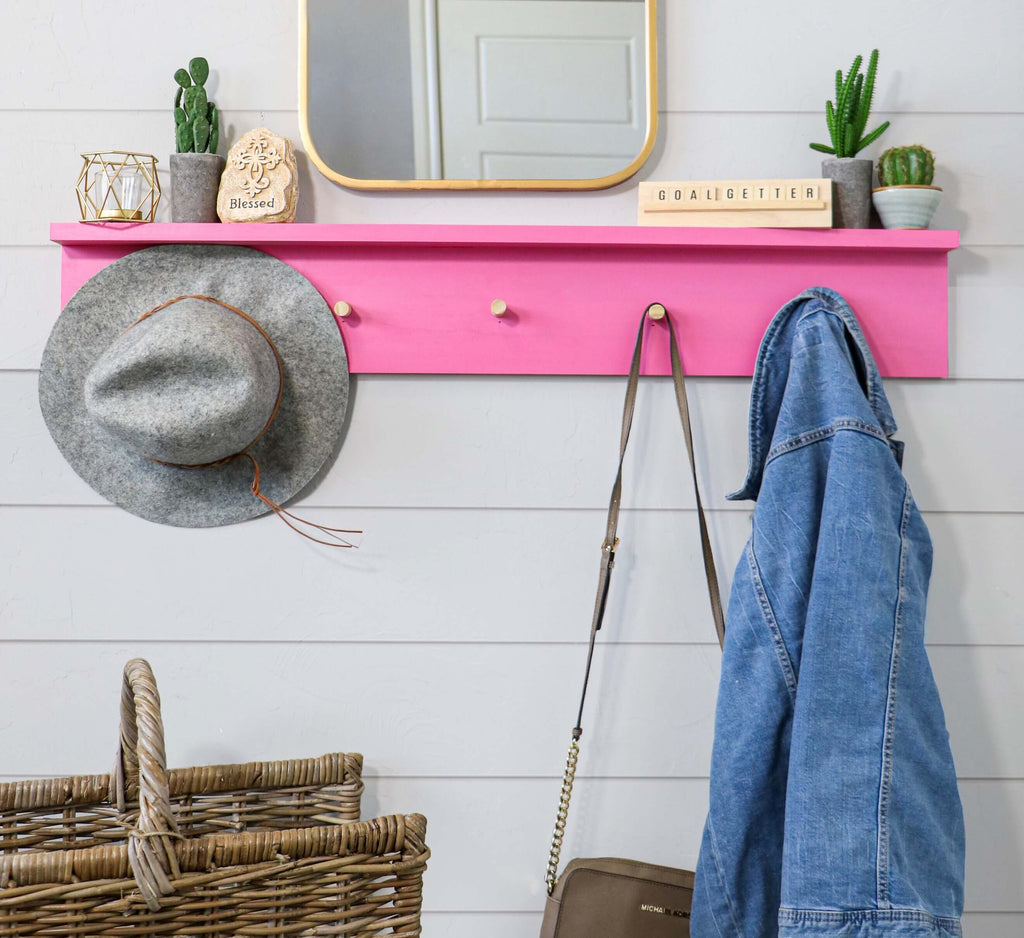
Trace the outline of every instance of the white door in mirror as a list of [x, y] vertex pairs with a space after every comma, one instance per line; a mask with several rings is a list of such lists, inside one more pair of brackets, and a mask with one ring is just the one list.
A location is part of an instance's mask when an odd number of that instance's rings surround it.
[[588, 179], [604, 177], [625, 169], [642, 151], [647, 133], [645, 4], [636, 0], [438, 0], [438, 33], [446, 55], [440, 66], [440, 114], [444, 178], [474, 179]]

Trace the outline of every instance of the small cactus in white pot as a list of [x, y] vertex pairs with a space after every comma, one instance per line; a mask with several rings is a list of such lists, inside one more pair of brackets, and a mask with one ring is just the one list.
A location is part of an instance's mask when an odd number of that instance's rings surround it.
[[885, 228], [919, 229], [928, 227], [941, 198], [942, 188], [933, 185], [935, 161], [931, 151], [920, 145], [891, 147], [883, 152], [877, 162], [880, 186], [872, 191], [872, 200]]

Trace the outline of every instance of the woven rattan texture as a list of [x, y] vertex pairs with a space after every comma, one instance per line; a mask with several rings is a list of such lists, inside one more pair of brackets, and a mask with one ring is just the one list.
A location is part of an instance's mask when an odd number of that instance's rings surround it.
[[122, 692], [120, 748], [113, 774], [10, 782], [0, 785], [0, 938], [127, 936], [342, 936], [364, 938], [381, 935], [419, 936], [423, 873], [430, 853], [425, 843], [426, 820], [420, 815], [395, 815], [359, 822], [362, 755], [335, 753], [317, 758], [166, 770], [160, 700], [147, 662], [136, 658], [126, 665]]
[[[198, 836], [219, 832], [240, 832], [254, 828], [281, 829], [360, 819], [362, 755], [334, 753], [310, 759], [173, 769], [167, 773], [171, 806], [181, 835]], [[129, 802], [125, 814], [118, 811], [110, 796], [111, 776], [98, 775], [19, 781], [0, 784], [0, 855], [22, 850], [65, 850], [122, 842], [138, 819], [138, 801]]]
[[6, 938], [37, 936], [157, 935], [254, 935], [331, 935], [364, 938], [381, 935], [419, 936], [423, 873], [429, 853], [425, 844], [426, 820], [418, 814], [283, 831], [251, 831], [240, 834], [216, 834], [179, 842], [174, 847], [182, 874], [174, 880], [174, 892], [161, 898], [159, 910], [151, 911], [135, 885], [125, 845], [56, 852], [17, 854], [1, 861], [4, 886], [0, 891], [0, 934]]

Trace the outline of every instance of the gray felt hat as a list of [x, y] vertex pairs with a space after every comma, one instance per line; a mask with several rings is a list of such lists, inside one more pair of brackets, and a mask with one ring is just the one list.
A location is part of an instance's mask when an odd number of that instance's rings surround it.
[[259, 467], [259, 490], [280, 506], [311, 482], [339, 447], [348, 402], [349, 374], [343, 340], [327, 303], [311, 283], [287, 264], [251, 248], [215, 245], [165, 245], [140, 250], [110, 264], [75, 293], [57, 320], [43, 354], [39, 389], [40, 405], [49, 431], [67, 462], [90, 486], [114, 504], [148, 520], [185, 527], [215, 526], [252, 518], [272, 510], [251, 491], [255, 461]]

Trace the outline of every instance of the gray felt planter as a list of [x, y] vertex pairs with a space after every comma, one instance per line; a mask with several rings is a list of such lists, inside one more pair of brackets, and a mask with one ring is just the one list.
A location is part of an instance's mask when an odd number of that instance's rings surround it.
[[225, 157], [212, 153], [175, 153], [170, 156], [171, 186], [171, 222], [219, 222], [216, 206], [220, 180], [225, 167]]
[[872, 201], [872, 181], [873, 163], [871, 159], [849, 158], [834, 158], [822, 161], [822, 177], [834, 180], [836, 184], [833, 203], [833, 228], [870, 228]]

